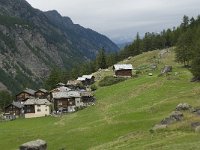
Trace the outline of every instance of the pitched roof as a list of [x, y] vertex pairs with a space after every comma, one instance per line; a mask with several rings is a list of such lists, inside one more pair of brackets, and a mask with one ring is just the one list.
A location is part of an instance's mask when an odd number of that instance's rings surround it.
[[67, 92], [58, 92], [52, 93], [53, 98], [57, 99], [64, 98], [69, 98], [76, 97], [80, 97], [80, 93], [77, 91], [69, 91]]
[[65, 86], [65, 84], [60, 82], [61, 83], [59, 83], [55, 86]]
[[85, 81], [87, 79], [83, 77], [78, 77], [77, 80], [80, 81]]
[[132, 70], [133, 68], [132, 64], [116, 64], [113, 66], [114, 70]]
[[69, 88], [64, 86], [62, 86], [57, 88], [56, 88], [50, 91], [51, 93], [60, 92], [67, 92], [73, 90]]
[[92, 92], [87, 91], [83, 91], [80, 93], [81, 95], [82, 96], [90, 97], [94, 96]]
[[92, 75], [84, 75], [81, 77], [88, 79], [93, 79], [91, 78], [95, 76]]
[[18, 108], [23, 108], [23, 104], [19, 103], [21, 102], [16, 102], [14, 101], [13, 100], [12, 105]]
[[22, 91], [30, 94], [33, 95], [34, 95], [36, 91], [31, 89], [26, 88], [26, 89]]
[[36, 92], [40, 91], [44, 93], [48, 93], [49, 92], [45, 89], [40, 89], [36, 91]]
[[67, 83], [67, 85], [75, 85], [73, 86], [80, 84], [81, 82], [77, 80], [69, 80]]
[[5, 107], [6, 108], [10, 106], [11, 105], [12, 105], [18, 108], [23, 108], [23, 104], [20, 103], [22, 102], [17, 102], [13, 101], [13, 102]]
[[24, 102], [24, 105], [50, 105], [51, 103], [46, 99], [36, 99], [32, 98], [27, 100]]

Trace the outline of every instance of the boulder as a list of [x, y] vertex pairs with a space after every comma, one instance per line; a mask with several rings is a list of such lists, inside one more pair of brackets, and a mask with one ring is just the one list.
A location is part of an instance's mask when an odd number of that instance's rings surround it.
[[44, 140], [38, 139], [39, 140], [32, 141], [25, 143], [20, 146], [19, 150], [47, 150], [47, 144]]
[[165, 118], [161, 121], [162, 126], [163, 125], [168, 125], [174, 123], [176, 120], [174, 118], [170, 117], [167, 117]]
[[161, 124], [164, 125], [168, 125], [173, 123], [177, 121], [181, 121], [183, 118], [183, 113], [182, 113], [179, 111], [174, 111], [169, 115], [171, 116], [167, 117], [161, 121]]
[[177, 121], [181, 121], [183, 118], [183, 113], [179, 111], [173, 111], [170, 116], [170, 118], [173, 118]]
[[176, 106], [176, 110], [181, 111], [189, 110], [191, 107], [189, 104], [185, 103], [181, 103]]
[[161, 70], [161, 74], [168, 73], [168, 72], [172, 72], [172, 66], [166, 66]]
[[197, 133], [200, 133], [200, 126], [197, 126], [195, 129], [196, 134]]
[[153, 76], [153, 73], [149, 73], [148, 76]]
[[192, 128], [197, 129], [195, 128], [200, 127], [200, 122], [192, 122], [191, 125]]
[[167, 128], [167, 125], [163, 124], [165, 125], [161, 124], [157, 124], [151, 129], [154, 131]]

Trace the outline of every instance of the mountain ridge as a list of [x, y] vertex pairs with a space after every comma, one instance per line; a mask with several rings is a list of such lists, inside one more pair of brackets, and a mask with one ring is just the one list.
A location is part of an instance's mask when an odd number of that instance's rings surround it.
[[[77, 64], [89, 60], [93, 59], [100, 49], [103, 48], [108, 52], [116, 51], [119, 49], [109, 38], [90, 29], [87, 29], [77, 24], [74, 24], [72, 20], [68, 17], [63, 17], [56, 10], [44, 12], [34, 8], [30, 4], [24, 0], [2, 0], [0, 3], [0, 20], [1, 18], [0, 27], [0, 67], [1, 71], [0, 78], [1, 76], [0, 82], [4, 84], [9, 90], [15, 93], [20, 90], [26, 87], [34, 87], [38, 85], [38, 83], [42, 83], [43, 78], [47, 76], [53, 67], [59, 67], [68, 70]], [[16, 90], [8, 84], [7, 80], [14, 81], [10, 83], [15, 83]]]

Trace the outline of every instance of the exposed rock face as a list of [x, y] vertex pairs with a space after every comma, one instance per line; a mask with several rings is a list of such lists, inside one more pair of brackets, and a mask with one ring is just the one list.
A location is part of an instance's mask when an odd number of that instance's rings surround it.
[[166, 118], [161, 121], [161, 124], [166, 125], [172, 124], [173, 123], [177, 121], [181, 121], [183, 118], [183, 113], [179, 111], [173, 111], [170, 115], [170, 116]]
[[55, 66], [70, 69], [74, 65], [89, 59], [92, 59], [97, 54], [98, 50], [104, 47], [106, 51], [115, 51], [119, 49], [113, 42], [106, 37], [90, 29], [86, 29], [79, 25], [73, 23], [69, 17], [63, 17], [56, 11], [43, 12], [33, 8], [24, 0], [1, 0], [0, 3], [0, 70], [0, 81], [13, 92], [15, 92], [4, 79], [12, 81], [14, 87], [20, 88], [32, 85], [32, 82], [41, 82], [41, 79], [48, 75], [51, 68]]
[[20, 146], [20, 150], [47, 150], [47, 143], [44, 141], [39, 139], [35, 141], [32, 141], [25, 143]]
[[172, 66], [166, 66], [162, 69], [161, 74], [162, 74], [170, 72], [172, 72]]
[[184, 110], [182, 111], [187, 110], [188, 110], [192, 107], [188, 104], [186, 103], [181, 103], [176, 106], [176, 110], [180, 111]]

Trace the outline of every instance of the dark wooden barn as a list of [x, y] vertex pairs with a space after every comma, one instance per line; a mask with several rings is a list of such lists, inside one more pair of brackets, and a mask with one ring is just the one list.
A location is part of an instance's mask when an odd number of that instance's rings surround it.
[[4, 109], [5, 114], [7, 114], [17, 116], [21, 116], [23, 113], [23, 105], [19, 102], [15, 102], [13, 101], [12, 103], [4, 108], [5, 110]]
[[115, 74], [115, 76], [120, 77], [132, 77], [132, 73], [133, 67], [131, 64], [116, 64], [113, 66], [113, 70]]
[[37, 98], [44, 99], [48, 97], [49, 93], [47, 90], [43, 89], [40, 89], [36, 91], [35, 94], [36, 99]]
[[37, 92], [31, 89], [25, 89], [25, 90], [16, 95], [16, 101], [25, 101], [31, 97], [35, 97], [35, 92]]

